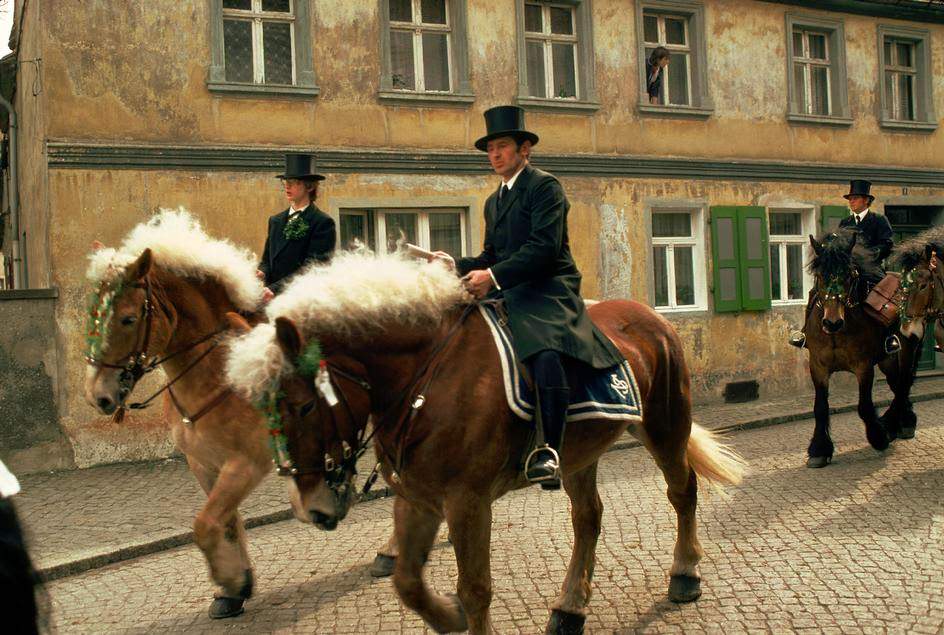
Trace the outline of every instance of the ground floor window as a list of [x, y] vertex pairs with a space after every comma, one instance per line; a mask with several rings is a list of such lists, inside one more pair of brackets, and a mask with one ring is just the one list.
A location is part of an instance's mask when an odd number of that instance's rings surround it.
[[805, 253], [809, 244], [807, 237], [811, 232], [814, 223], [812, 207], [808, 209], [770, 209], [768, 219], [771, 286], [771, 299], [773, 304], [786, 304], [803, 303], [811, 286], [810, 276], [805, 270]]
[[347, 249], [357, 242], [364, 244], [381, 254], [391, 253], [396, 250], [398, 241], [403, 240], [432, 251], [443, 251], [456, 258], [467, 255], [465, 246], [467, 242], [467, 211], [462, 208], [413, 209], [408, 208], [391, 208], [387, 209], [340, 209], [339, 248]]
[[651, 230], [652, 242], [653, 297], [653, 305], [658, 309], [703, 309], [705, 304], [704, 245], [700, 211], [680, 209], [653, 209]]

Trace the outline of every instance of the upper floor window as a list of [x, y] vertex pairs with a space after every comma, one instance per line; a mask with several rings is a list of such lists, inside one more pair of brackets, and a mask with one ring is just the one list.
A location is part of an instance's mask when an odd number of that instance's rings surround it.
[[683, 16], [644, 13], [644, 36], [646, 60], [651, 59], [654, 50], [658, 47], [666, 48], [670, 54], [670, 64], [660, 69], [647, 70], [647, 82], [656, 81], [651, 78], [652, 73], [660, 73], [664, 76], [658, 83], [660, 89], [656, 97], [657, 103], [688, 106], [692, 104], [691, 87], [691, 51], [688, 19]]
[[827, 34], [819, 32], [798, 29], [793, 32], [793, 50], [794, 68], [793, 77], [799, 111], [805, 114], [820, 115], [831, 115], [830, 82], [830, 60]]
[[208, 87], [215, 91], [309, 95], [318, 94], [313, 71], [309, 22], [309, 0], [211, 0], [211, 7], [215, 16], [212, 25], [213, 60], [210, 70]]
[[381, 0], [382, 30], [381, 40], [383, 65], [380, 95], [382, 99], [469, 103], [473, 102], [468, 76], [465, 0]]
[[846, 84], [845, 52], [843, 22], [829, 18], [788, 13], [786, 17], [787, 23], [788, 83], [789, 103], [787, 119], [793, 122], [841, 125], [851, 125], [852, 121], [849, 112]]
[[900, 129], [932, 130], [938, 125], [933, 110], [930, 52], [930, 35], [928, 31], [908, 27], [879, 25], [880, 82], [881, 94], [881, 126]]
[[890, 119], [902, 121], [914, 121], [916, 117], [915, 87], [917, 76], [915, 43], [889, 38], [884, 41], [885, 83], [885, 101]]

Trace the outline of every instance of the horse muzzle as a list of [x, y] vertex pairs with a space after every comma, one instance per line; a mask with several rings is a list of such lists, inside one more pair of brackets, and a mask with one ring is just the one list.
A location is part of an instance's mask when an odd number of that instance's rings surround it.
[[330, 516], [321, 512], [313, 509], [310, 513], [312, 523], [320, 529], [327, 531], [333, 531], [342, 519], [335, 515]]
[[840, 318], [834, 321], [823, 318], [822, 323], [823, 331], [828, 334], [833, 334], [837, 333], [843, 329], [844, 323], [844, 319]]

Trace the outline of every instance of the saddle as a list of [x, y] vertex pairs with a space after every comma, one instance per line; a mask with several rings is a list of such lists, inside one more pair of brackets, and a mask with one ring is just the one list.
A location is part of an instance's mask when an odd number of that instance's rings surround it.
[[899, 314], [899, 306], [897, 301], [901, 285], [900, 274], [893, 272], [886, 274], [884, 278], [875, 285], [868, 294], [863, 305], [864, 312], [870, 317], [886, 327], [898, 320]]

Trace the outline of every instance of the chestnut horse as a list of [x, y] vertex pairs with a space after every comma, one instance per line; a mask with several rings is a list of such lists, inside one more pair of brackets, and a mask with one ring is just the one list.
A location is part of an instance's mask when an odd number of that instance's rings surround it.
[[[350, 455], [363, 449], [366, 418], [352, 430], [336, 420], [344, 401], [359, 392], [369, 393], [374, 424], [372, 433], [384, 476], [396, 493], [394, 516], [398, 552], [393, 581], [401, 600], [438, 632], [490, 632], [491, 577], [489, 559], [493, 501], [509, 491], [527, 486], [520, 467], [529, 446], [530, 425], [515, 417], [506, 404], [501, 367], [490, 330], [453, 273], [438, 264], [417, 264], [396, 256], [341, 255], [327, 268], [312, 270], [300, 277], [269, 306], [268, 315], [275, 323], [258, 327], [233, 344], [227, 372], [237, 390], [273, 395], [287, 451], [285, 468], [295, 471], [293, 504], [297, 517], [329, 530], [347, 515], [352, 477]], [[677, 602], [693, 601], [701, 594], [699, 564], [703, 551], [696, 534], [697, 476], [719, 484], [739, 483], [743, 467], [739, 458], [691, 420], [690, 379], [679, 338], [669, 323], [647, 306], [631, 301], [606, 301], [588, 308], [593, 320], [630, 362], [642, 397], [643, 416], [629, 430], [641, 440], [663, 472], [679, 523], [668, 597]], [[571, 501], [575, 545], [561, 594], [554, 605], [548, 632], [581, 632], [588, 605], [602, 510], [596, 476], [600, 455], [627, 431], [628, 422], [601, 418], [573, 423], [567, 428], [562, 455], [563, 485]], [[459, 562], [458, 598], [434, 594], [423, 582], [422, 567], [444, 518]], [[314, 380], [301, 368], [312, 368], [312, 349], [327, 362]]]
[[[841, 370], [855, 373], [858, 383], [858, 414], [865, 424], [867, 438], [872, 447], [880, 451], [887, 449], [891, 439], [908, 434], [902, 430], [914, 429], [916, 418], [909, 398], [914, 376], [914, 363], [921, 342], [912, 337], [903, 337], [898, 355], [889, 355], [884, 352], [885, 328], [866, 314], [862, 306], [869, 289], [885, 275], [871, 250], [857, 243], [857, 233], [853, 230], [844, 229], [826, 235], [820, 240], [809, 236], [815, 255], [808, 268], [815, 276], [815, 305], [805, 321], [810, 371], [815, 390], [815, 428], [808, 450], [808, 467], [821, 468], [831, 462], [835, 447], [829, 435], [828, 386], [830, 375]], [[876, 363], [884, 374], [894, 396], [892, 403], [880, 418], [877, 414], [872, 397]]]
[[[227, 312], [242, 311], [254, 325], [262, 319], [254, 311], [262, 295], [262, 285], [255, 277], [256, 258], [226, 242], [210, 239], [191, 215], [181, 211], [164, 211], [131, 232], [120, 249], [100, 249], [92, 255], [89, 275], [97, 285], [90, 313], [86, 400], [103, 414], [121, 413], [130, 405], [126, 401], [139, 378], [160, 364], [169, 380], [146, 402], [165, 392], [164, 412], [176, 446], [185, 456], [189, 467], [208, 497], [193, 523], [194, 537], [208, 564], [211, 578], [220, 587], [209, 609], [210, 618], [223, 618], [240, 614], [253, 589], [252, 569], [247, 549], [247, 535], [237, 508], [272, 468], [264, 421], [252, 403], [230, 391], [223, 378], [224, 345], [220, 345]], [[358, 408], [366, 411], [366, 402]]]

